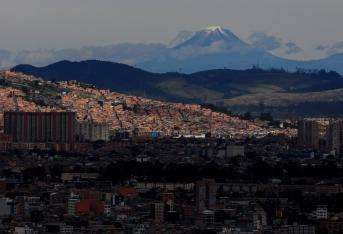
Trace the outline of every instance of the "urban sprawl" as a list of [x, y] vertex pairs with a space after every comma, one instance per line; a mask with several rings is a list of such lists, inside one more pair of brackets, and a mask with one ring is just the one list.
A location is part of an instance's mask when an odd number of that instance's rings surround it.
[[169, 103], [120, 94], [75, 82], [55, 82], [2, 70], [0, 74], [0, 124], [0, 233], [130, 233], [134, 234], [153, 233], [199, 233], [248, 234], [252, 233], [289, 234], [337, 233], [343, 232], [343, 119], [316, 119], [274, 120], [270, 118], [247, 118], [216, 112], [198, 105]]

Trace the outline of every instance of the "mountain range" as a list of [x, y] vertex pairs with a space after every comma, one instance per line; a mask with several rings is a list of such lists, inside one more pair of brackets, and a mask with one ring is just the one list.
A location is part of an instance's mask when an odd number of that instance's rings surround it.
[[[23, 51], [19, 52], [11, 62], [13, 64], [29, 64], [43, 66], [62, 60], [80, 61], [93, 59], [124, 63], [136, 67], [152, 72], [164, 73], [165, 72], [180, 72], [188, 74], [205, 70], [230, 68], [231, 69], [248, 69], [254, 66], [258, 66], [265, 69], [275, 68], [279, 69], [282, 68], [290, 71], [294, 71], [298, 68], [311, 69], [320, 69], [333, 70], [343, 74], [343, 54], [338, 53], [322, 59], [303, 61], [292, 60], [279, 57], [270, 52], [276, 48], [280, 47], [280, 43], [277, 39], [267, 36], [262, 33], [258, 33], [254, 35], [249, 43], [242, 40], [232, 32], [219, 26], [212, 26], [196, 32], [183, 31], [168, 45], [152, 43], [141, 43], [137, 44], [127, 43], [105, 46], [89, 46], [78, 49]], [[299, 52], [301, 49], [294, 42], [289, 42], [284, 45], [287, 47], [287, 54]], [[5, 60], [1, 56], [9, 59], [9, 54], [4, 51], [0, 53], [0, 66]]]
[[154, 73], [146, 71], [123, 64], [93, 60], [77, 62], [63, 61], [43, 67], [37, 67], [30, 65], [19, 65], [11, 69], [13, 71], [40, 77], [46, 80], [65, 81], [76, 80], [80, 82], [94, 85], [99, 88], [112, 90], [112, 91], [166, 101], [203, 104], [211, 104], [237, 112], [249, 111], [260, 112], [269, 112], [281, 116], [305, 116], [310, 115], [327, 116], [331, 115], [343, 116], [343, 89], [343, 79], [339, 73], [322, 70], [314, 71], [299, 70], [291, 73], [281, 69], [264, 70], [260, 68], [255, 68], [244, 70], [218, 69], [188, 74], [178, 73]]
[[[309, 69], [320, 69], [333, 70], [343, 74], [343, 54], [335, 54], [323, 59], [304, 61], [291, 60], [279, 57], [274, 55], [268, 50], [268, 46], [257, 43], [246, 43], [229, 30], [218, 26], [213, 26], [192, 34], [184, 34], [183, 38], [179, 39], [180, 44], [162, 52], [159, 56], [143, 62], [136, 62], [137, 66], [150, 71], [159, 72], [177, 71], [187, 73], [192, 73], [205, 70], [229, 68], [232, 69], [247, 69], [256, 66], [266, 69], [277, 68], [285, 69], [290, 71], [294, 71], [298, 68]], [[289, 42], [288, 45], [291, 46], [289, 52], [300, 50], [294, 43]]]

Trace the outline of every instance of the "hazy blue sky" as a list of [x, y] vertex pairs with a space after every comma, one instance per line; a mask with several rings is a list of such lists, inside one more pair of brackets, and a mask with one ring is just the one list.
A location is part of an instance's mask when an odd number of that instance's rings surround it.
[[169, 42], [180, 30], [197, 30], [212, 25], [220, 25], [231, 30], [245, 40], [252, 32], [265, 32], [287, 40], [295, 42], [304, 49], [302, 56], [307, 57], [307, 53], [312, 54], [315, 47], [319, 45], [332, 44], [343, 40], [343, 0], [0, 0], [0, 28], [1, 36], [0, 49], [14, 50], [48, 48], [78, 48], [85, 45], [102, 45], [123, 42]]

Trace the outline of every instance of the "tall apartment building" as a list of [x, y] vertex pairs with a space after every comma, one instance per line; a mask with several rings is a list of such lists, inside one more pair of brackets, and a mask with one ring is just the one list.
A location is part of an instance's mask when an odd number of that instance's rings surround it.
[[10, 215], [14, 215], [15, 213], [15, 202], [11, 199], [7, 197], [0, 197], [0, 217], [8, 216]]
[[328, 211], [327, 206], [317, 206], [316, 213], [315, 211], [316, 217], [317, 220], [326, 219], [328, 218]]
[[328, 127], [327, 126], [326, 139], [327, 146], [329, 151], [334, 152], [334, 153], [339, 155], [342, 151], [343, 143], [343, 120], [331, 120]]
[[10, 135], [14, 142], [28, 142], [61, 143], [73, 143], [75, 140], [75, 136], [76, 118], [74, 112], [4, 112], [4, 130], [5, 134]]
[[100, 140], [107, 141], [108, 141], [110, 136], [109, 137], [110, 133], [109, 125], [105, 123], [98, 123], [92, 121], [88, 122], [82, 122], [77, 124], [77, 137], [79, 141], [88, 141], [92, 142]]
[[267, 214], [263, 208], [259, 207], [258, 207], [254, 210], [253, 215], [253, 222], [254, 226], [257, 230], [261, 230], [263, 226], [266, 226], [267, 224]]
[[245, 154], [244, 148], [245, 149], [243, 145], [227, 145], [226, 148], [226, 158], [229, 159], [233, 158], [234, 157], [240, 156], [244, 156]]
[[67, 206], [67, 210], [69, 215], [75, 215], [76, 213], [76, 203], [77, 205], [80, 201], [80, 197], [79, 196], [74, 194], [75, 193], [71, 193], [68, 199]]
[[318, 149], [319, 147], [319, 141], [320, 127], [318, 122], [314, 120], [304, 119], [305, 120], [298, 121], [298, 140], [300, 145], [310, 148]]
[[216, 205], [216, 197], [217, 187], [216, 183], [214, 179], [204, 179], [200, 181], [197, 181], [196, 186], [196, 204], [198, 211], [201, 211], [211, 209], [215, 209]]
[[10, 147], [12, 141], [12, 137], [8, 135], [1, 133], [0, 134], [0, 152], [3, 151], [7, 151]]
[[164, 203], [160, 202], [161, 203], [155, 203], [154, 206], [154, 218], [155, 222], [162, 223], [164, 222]]

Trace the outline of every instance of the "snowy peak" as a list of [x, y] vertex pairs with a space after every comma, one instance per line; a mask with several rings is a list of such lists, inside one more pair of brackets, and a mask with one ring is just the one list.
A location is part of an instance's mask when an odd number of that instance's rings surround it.
[[211, 26], [209, 27], [208, 27], [201, 31], [202, 32], [203, 32], [213, 35], [220, 35], [224, 37], [224, 38], [227, 37], [234, 36], [236, 37], [231, 31], [224, 29], [220, 26]]
[[207, 31], [214, 32], [216, 31], [224, 34], [225, 34], [225, 33], [222, 27], [220, 26], [211, 26], [204, 29]]
[[228, 48], [246, 46], [247, 44], [245, 43], [229, 30], [225, 29], [220, 26], [211, 26], [195, 33], [194, 36], [180, 44], [175, 47], [176, 48], [180, 48], [193, 46], [200, 47], [209, 47], [215, 43], [220, 43], [224, 45]]

